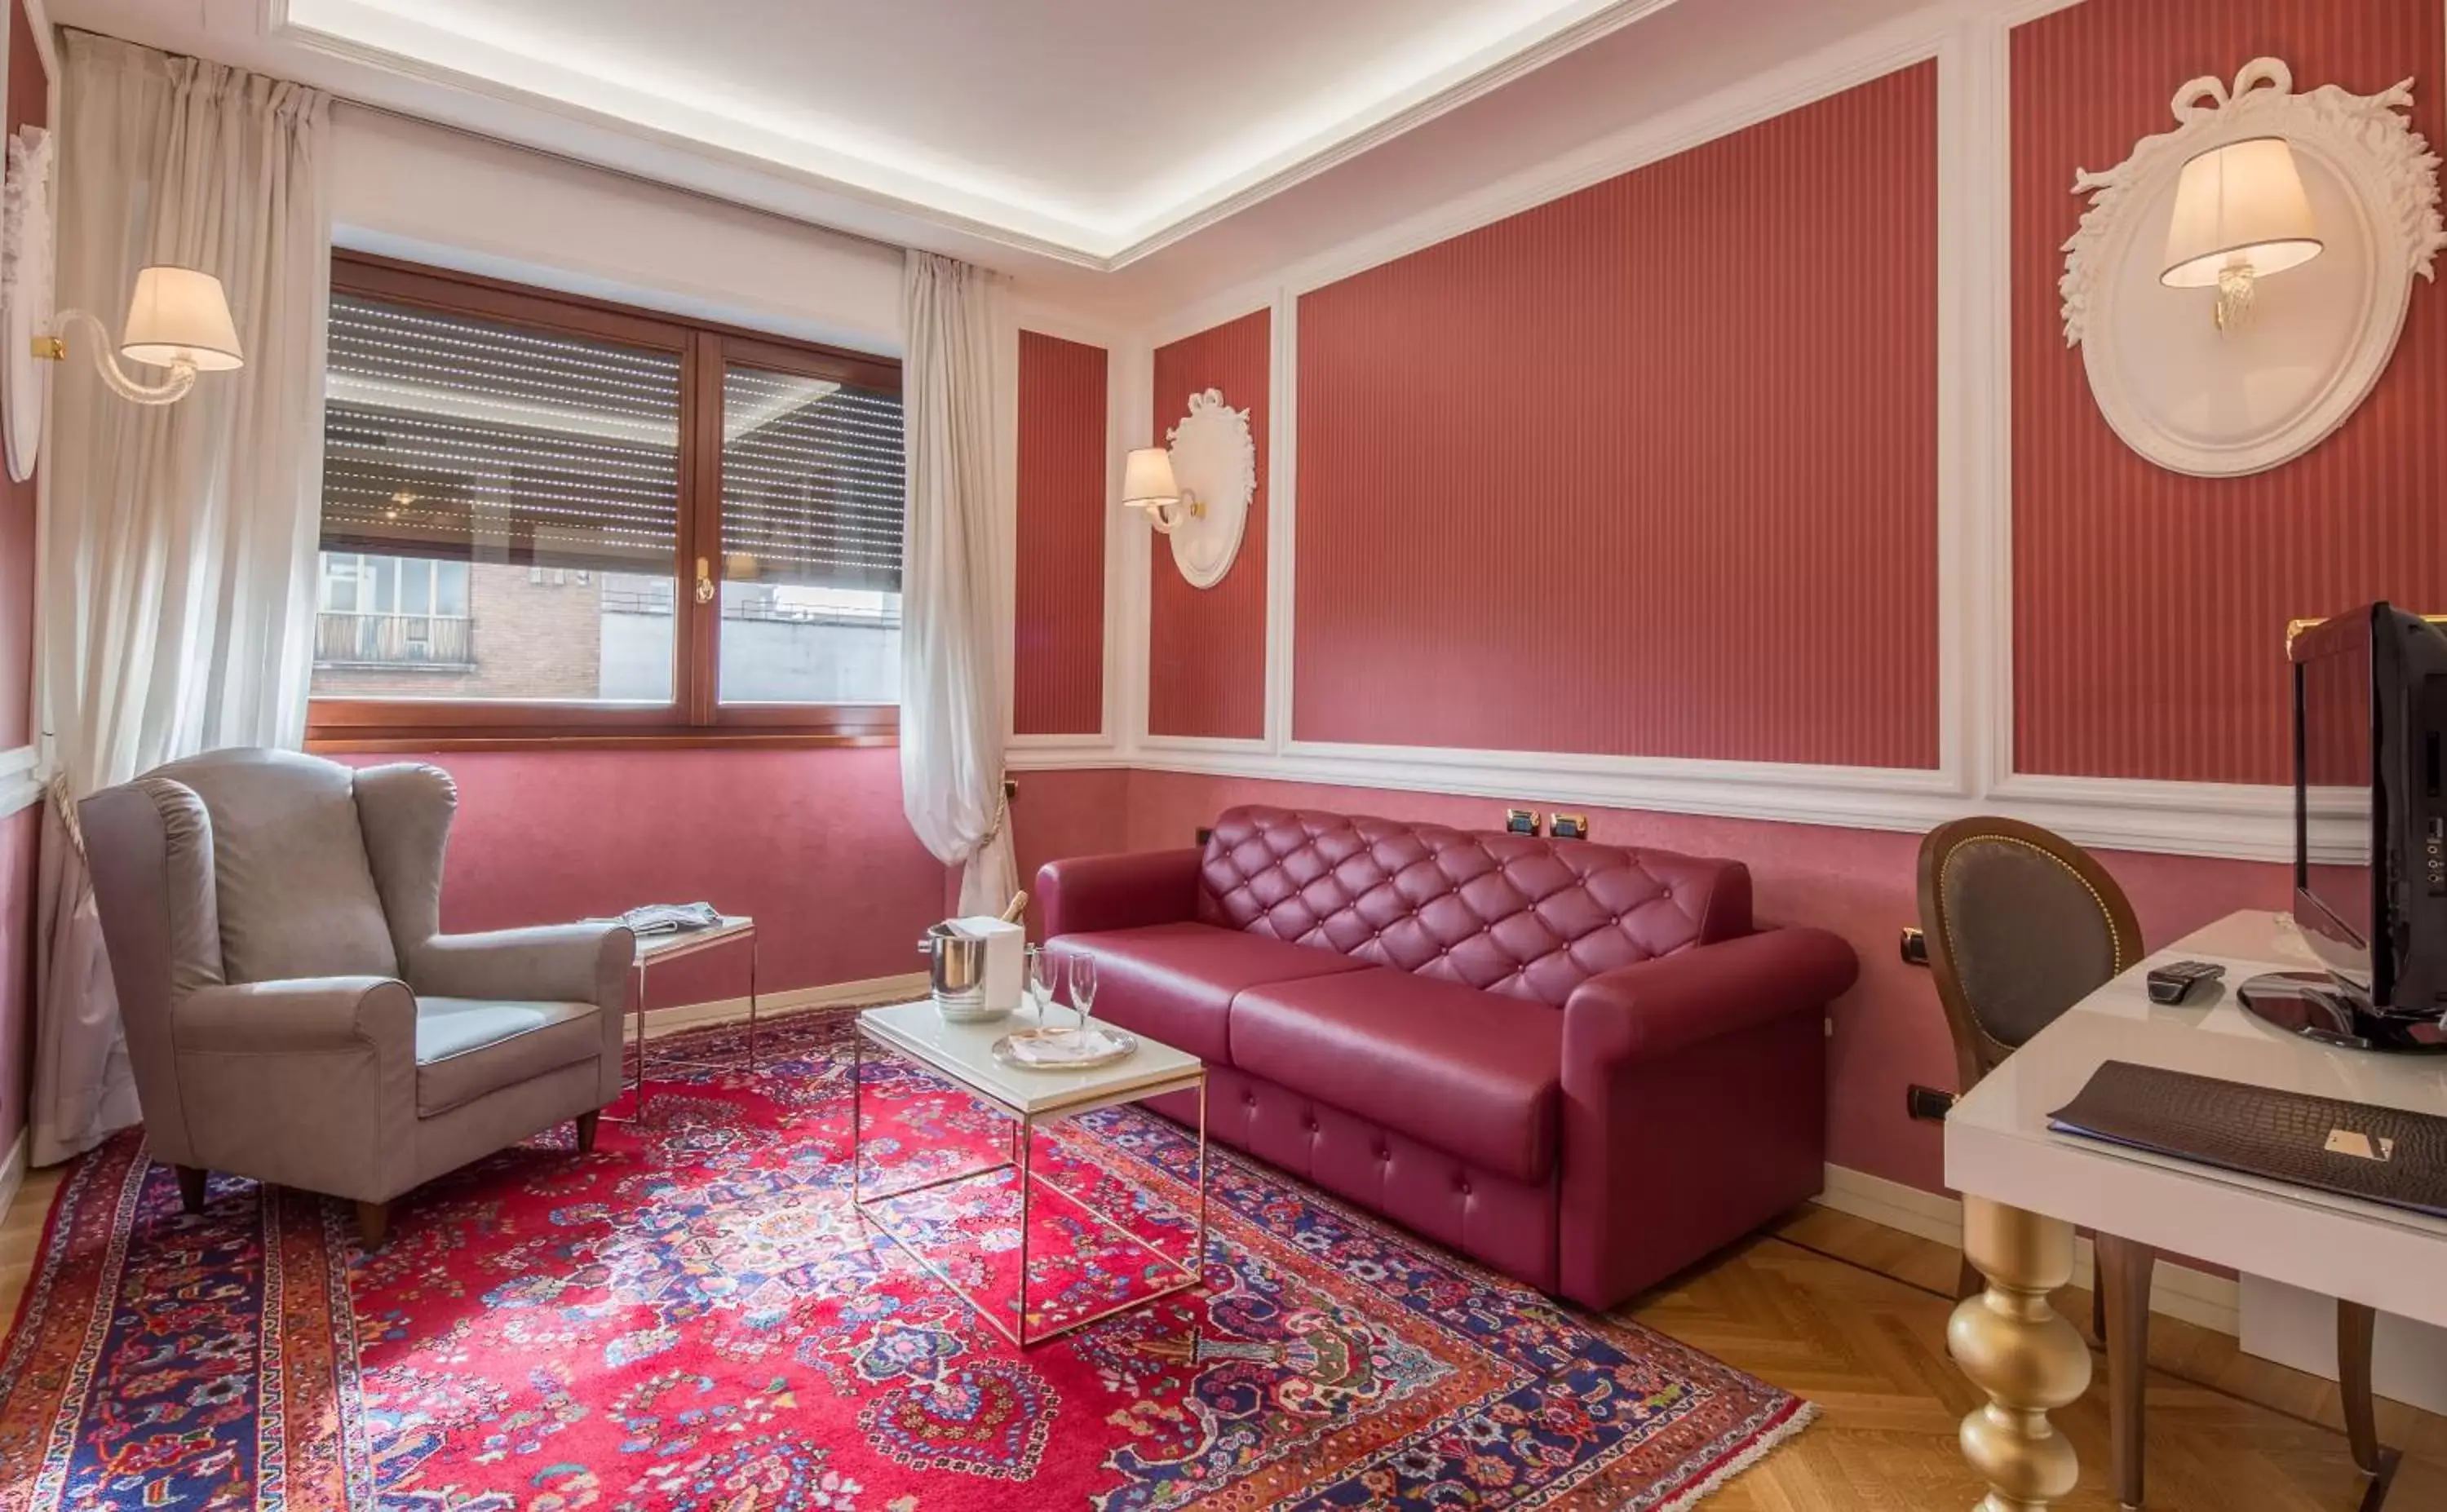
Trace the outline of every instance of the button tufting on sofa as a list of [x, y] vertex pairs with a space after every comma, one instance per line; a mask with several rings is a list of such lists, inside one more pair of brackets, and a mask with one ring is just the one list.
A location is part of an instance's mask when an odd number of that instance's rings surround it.
[[[1533, 1285], [1594, 1308], [1611, 1307], [1816, 1193], [1825, 1166], [1825, 1009], [1858, 974], [1849, 947], [1820, 930], [1753, 930], [1748, 872], [1736, 861], [1253, 805], [1225, 811], [1203, 849], [1053, 862], [1038, 878], [1053, 949], [1091, 949], [1106, 965], [1098, 1014], [1201, 1055], [1217, 1103], [1243, 1109], [1209, 1133]], [[1193, 1097], [1158, 1101], [1168, 1117], [1196, 1118]]]

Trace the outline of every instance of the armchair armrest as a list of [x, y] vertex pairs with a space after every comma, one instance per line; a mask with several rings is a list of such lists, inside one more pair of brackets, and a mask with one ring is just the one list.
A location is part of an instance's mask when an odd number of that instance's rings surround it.
[[1194, 847], [1176, 850], [1067, 859], [1048, 863], [1038, 873], [1037, 897], [1043, 906], [1044, 938], [1051, 939], [1064, 935], [1187, 921], [1195, 917], [1202, 850]]
[[403, 982], [382, 976], [353, 976], [218, 985], [198, 989], [180, 1000], [172, 1016], [174, 1045], [180, 1052], [270, 1054], [396, 1049], [412, 1059], [416, 1019], [414, 998]]
[[408, 980], [420, 994], [481, 999], [597, 1003], [616, 1017], [627, 1003], [627, 977], [635, 959], [635, 936], [628, 927], [611, 921], [543, 926], [463, 935], [438, 935], [410, 950], [406, 966]]
[[1700, 1042], [1823, 1006], [1849, 988], [1858, 975], [1858, 959], [1849, 944], [1828, 931], [1785, 927], [1695, 948], [1588, 978], [1565, 1002], [1564, 1077], [1568, 1087], [1579, 1071], [1663, 1059]]
[[207, 986], [185, 994], [168, 1014], [179, 1097], [175, 1115], [180, 1164], [247, 1173], [263, 1181], [365, 1201], [387, 1201], [417, 1180], [416, 1002], [407, 984], [385, 976], [352, 976]]

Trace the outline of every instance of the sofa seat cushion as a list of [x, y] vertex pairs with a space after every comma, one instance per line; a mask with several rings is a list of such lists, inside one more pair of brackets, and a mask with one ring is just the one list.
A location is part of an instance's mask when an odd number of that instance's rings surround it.
[[1049, 953], [1058, 961], [1082, 952], [1097, 961], [1098, 987], [1092, 1012], [1130, 1031], [1144, 1033], [1211, 1064], [1230, 1064], [1226, 1016], [1237, 994], [1253, 986], [1364, 971], [1366, 965], [1332, 952], [1198, 923], [1181, 922], [1062, 936], [1052, 942]]
[[1554, 1168], [1564, 1014], [1546, 1005], [1381, 967], [1250, 989], [1238, 995], [1230, 1014], [1231, 1063], [1237, 1068], [1412, 1137], [1448, 1154], [1525, 1182], [1546, 1180]]
[[461, 1106], [484, 1095], [600, 1055], [604, 1044], [598, 1006], [579, 1003], [484, 1000], [428, 996], [418, 998], [415, 1040], [418, 1115], [428, 1117]]

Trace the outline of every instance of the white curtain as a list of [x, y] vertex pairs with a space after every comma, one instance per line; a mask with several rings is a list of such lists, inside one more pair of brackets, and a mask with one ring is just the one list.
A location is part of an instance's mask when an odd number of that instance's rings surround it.
[[901, 746], [905, 814], [920, 841], [944, 863], [962, 865], [959, 912], [999, 914], [1017, 886], [1002, 785], [1003, 706], [998, 635], [1003, 617], [996, 431], [1008, 381], [1001, 360], [1006, 318], [1003, 295], [992, 274], [952, 259], [912, 250], [906, 255], [903, 302], [907, 348], [902, 372], [908, 497], [905, 539]]
[[315, 90], [87, 34], [68, 33], [61, 138], [59, 307], [89, 310], [117, 331], [139, 267], [161, 262], [206, 270], [223, 280], [247, 362], [239, 371], [203, 374], [188, 398], [169, 407], [141, 407], [108, 394], [95, 374], [85, 331], [69, 329], [70, 359], [55, 369], [51, 446], [44, 461], [50, 511], [42, 561], [41, 709], [56, 763], [43, 848], [30, 1159], [39, 1165], [66, 1158], [139, 1117], [72, 812], [75, 801], [173, 758], [224, 746], [299, 746], [311, 671], [330, 258], [328, 99]]

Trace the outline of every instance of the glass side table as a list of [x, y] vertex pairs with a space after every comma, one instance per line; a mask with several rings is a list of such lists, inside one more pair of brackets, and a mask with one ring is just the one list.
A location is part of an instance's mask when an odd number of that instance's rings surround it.
[[702, 929], [636, 936], [635, 957], [636, 987], [631, 1016], [633, 1029], [623, 1068], [628, 1077], [626, 1091], [633, 1096], [632, 1112], [625, 1117], [604, 1114], [611, 1122], [636, 1122], [646, 1115], [648, 1081], [652, 1070], [674, 1068], [730, 1068], [684, 1058], [668, 1058], [650, 1062], [647, 1051], [646, 1016], [650, 968], [721, 947], [744, 945], [748, 952], [747, 1069], [757, 1069], [759, 946], [755, 921], [752, 917], [725, 915], [717, 924]]

